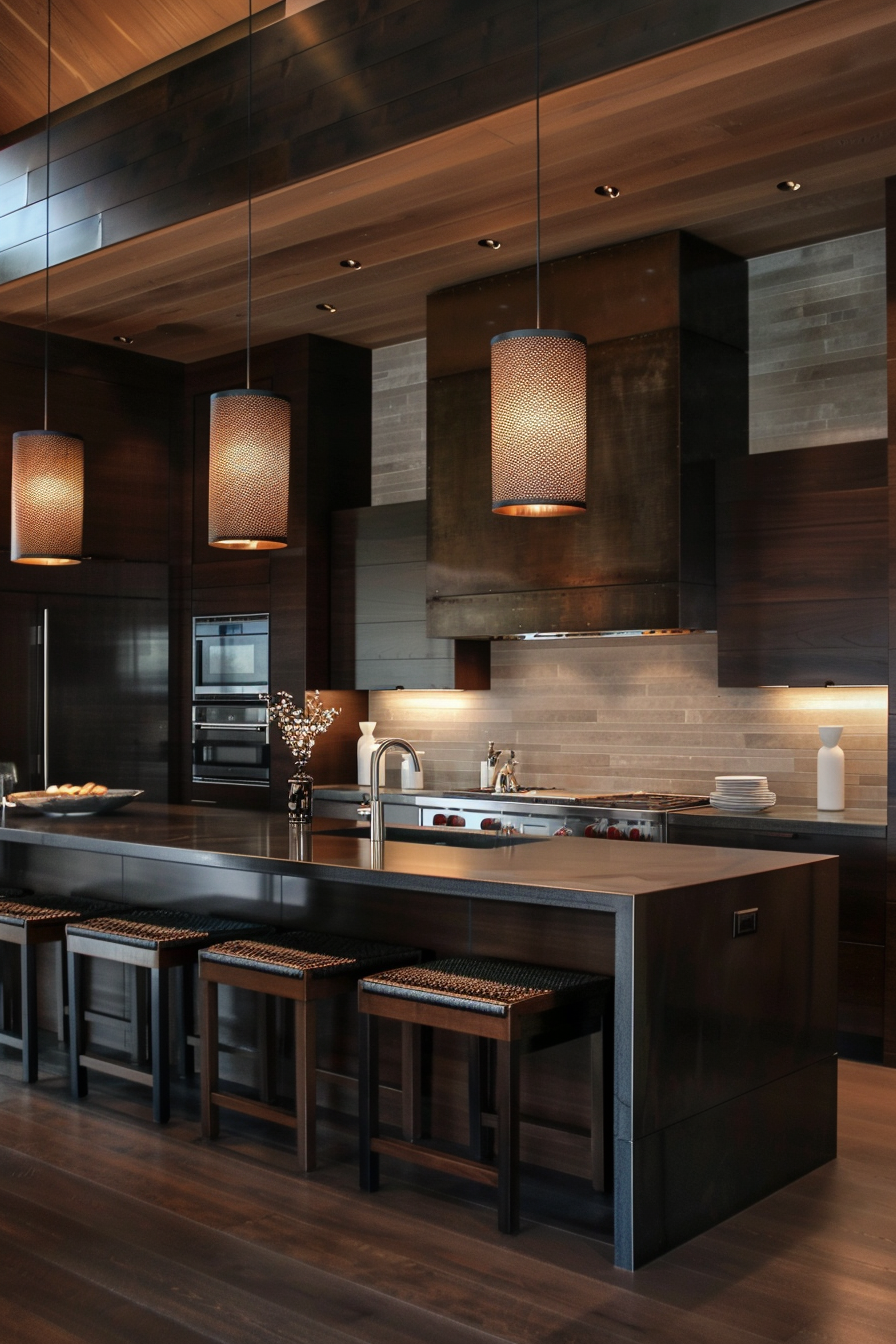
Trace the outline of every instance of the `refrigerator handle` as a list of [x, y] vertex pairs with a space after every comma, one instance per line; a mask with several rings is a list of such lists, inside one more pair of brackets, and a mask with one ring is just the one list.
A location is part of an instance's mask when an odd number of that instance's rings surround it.
[[48, 767], [49, 745], [49, 610], [44, 608], [42, 614], [41, 636], [42, 654], [41, 695], [41, 725], [42, 741], [41, 762], [44, 791], [49, 787], [49, 771]]

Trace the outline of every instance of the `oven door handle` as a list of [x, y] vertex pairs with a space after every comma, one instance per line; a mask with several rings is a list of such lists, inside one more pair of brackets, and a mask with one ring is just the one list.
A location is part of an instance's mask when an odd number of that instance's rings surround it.
[[243, 732], [266, 733], [267, 729], [265, 725], [221, 724], [194, 721], [193, 727], [197, 729], [202, 729], [212, 731], [224, 731], [228, 732], [233, 731]]

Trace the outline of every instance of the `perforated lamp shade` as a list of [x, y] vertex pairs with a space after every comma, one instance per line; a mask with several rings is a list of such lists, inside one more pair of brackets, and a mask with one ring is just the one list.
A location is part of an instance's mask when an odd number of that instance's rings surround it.
[[580, 512], [586, 508], [586, 462], [587, 345], [584, 337], [568, 331], [543, 329], [524, 329], [496, 335], [491, 342], [492, 477], [492, 512], [509, 515], [549, 517]]
[[38, 565], [72, 565], [80, 563], [82, 556], [84, 489], [84, 443], [80, 437], [53, 431], [36, 430], [18, 432], [13, 435], [11, 558], [16, 563]]
[[248, 550], [277, 549], [287, 545], [287, 531], [290, 447], [290, 401], [269, 391], [241, 389], [214, 393], [211, 398], [209, 477], [209, 545], [217, 547]]

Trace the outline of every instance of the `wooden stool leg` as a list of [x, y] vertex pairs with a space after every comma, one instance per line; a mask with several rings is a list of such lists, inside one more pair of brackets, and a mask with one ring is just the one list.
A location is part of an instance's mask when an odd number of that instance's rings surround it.
[[421, 1027], [404, 1021], [401, 1025], [402, 1037], [401, 1072], [402, 1130], [403, 1138], [408, 1141], [418, 1141], [422, 1135], [421, 1053]]
[[493, 1095], [491, 1057], [491, 1043], [488, 1038], [468, 1037], [469, 1050], [468, 1065], [469, 1075], [468, 1098], [470, 1149], [473, 1160], [488, 1161], [493, 1157], [493, 1130], [482, 1123], [482, 1113], [493, 1108]]
[[55, 944], [55, 984], [56, 1006], [57, 1038], [60, 1045], [68, 1040], [66, 1009], [67, 1005], [66, 960], [64, 938]]
[[34, 945], [22, 944], [21, 949], [21, 1003], [22, 1045], [22, 1074], [24, 1083], [34, 1083], [38, 1076], [38, 1036], [37, 1003], [36, 950]]
[[297, 1000], [295, 1004], [295, 1058], [296, 1080], [297, 1145], [299, 1170], [304, 1173], [314, 1171], [316, 1163], [316, 1003]]
[[80, 1057], [83, 1052], [84, 1024], [82, 999], [83, 985], [82, 976], [83, 972], [82, 959], [78, 954], [67, 952], [68, 974], [70, 1083], [71, 1094], [75, 1099], [87, 1096], [87, 1070], [80, 1063]]
[[277, 1000], [273, 995], [261, 994], [258, 998], [258, 1052], [260, 1077], [259, 1082], [260, 1099], [267, 1104], [275, 1104], [277, 1096], [277, 1045], [276, 1016]]
[[193, 966], [189, 964], [178, 967], [178, 977], [176, 1005], [176, 1035], [178, 1051], [179, 1076], [190, 1080], [195, 1074], [194, 1048], [189, 1044], [189, 1037], [194, 1034]]
[[498, 1213], [499, 1231], [513, 1235], [519, 1231], [520, 1195], [519, 1143], [520, 1121], [519, 1093], [520, 1089], [520, 1041], [499, 1041], [497, 1045], [496, 1092], [498, 1135]]
[[378, 1020], [375, 1015], [359, 1012], [359, 1132], [360, 1188], [367, 1193], [379, 1190], [379, 1154], [372, 1152], [371, 1141], [379, 1136], [379, 1041]]
[[201, 1081], [201, 1131], [204, 1138], [215, 1139], [219, 1133], [219, 1109], [212, 1101], [212, 1093], [218, 1090], [219, 1051], [218, 1032], [218, 984], [200, 978], [200, 1033], [202, 1044], [200, 1069]]
[[158, 1124], [167, 1123], [170, 1117], [169, 1036], [168, 969], [155, 967], [150, 970], [151, 984], [151, 1046], [152, 1068], [153, 1119]]

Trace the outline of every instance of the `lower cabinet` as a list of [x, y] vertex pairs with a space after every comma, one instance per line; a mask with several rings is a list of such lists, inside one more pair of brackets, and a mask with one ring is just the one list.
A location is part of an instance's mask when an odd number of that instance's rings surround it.
[[886, 914], [886, 840], [882, 837], [854, 837], [757, 828], [753, 830], [674, 821], [674, 813], [669, 822], [669, 842], [816, 854], [838, 854], [840, 862], [839, 954], [838, 1003], [839, 1052], [844, 1057], [881, 1063], [883, 1057]]

